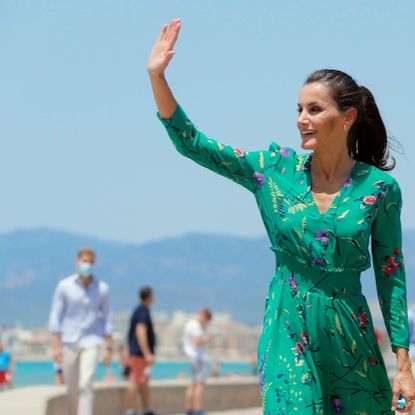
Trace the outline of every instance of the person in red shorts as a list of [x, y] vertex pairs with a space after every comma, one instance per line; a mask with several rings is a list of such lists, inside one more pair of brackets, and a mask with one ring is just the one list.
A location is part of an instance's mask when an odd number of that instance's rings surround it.
[[131, 317], [130, 326], [128, 337], [131, 371], [129, 379], [129, 386], [127, 396], [127, 404], [126, 415], [137, 415], [136, 406], [136, 400], [137, 392], [140, 391], [142, 405], [143, 411], [143, 415], [156, 415], [150, 409], [150, 399], [149, 382], [151, 366], [155, 363], [155, 349], [156, 339], [149, 308], [154, 300], [153, 290], [149, 287], [144, 287], [140, 289], [140, 304], [134, 311]]
[[4, 346], [2, 342], [0, 342], [0, 391], [4, 389], [4, 386], [6, 386], [10, 389], [13, 387], [11, 371], [10, 369], [11, 365], [11, 356], [10, 352], [4, 349]]

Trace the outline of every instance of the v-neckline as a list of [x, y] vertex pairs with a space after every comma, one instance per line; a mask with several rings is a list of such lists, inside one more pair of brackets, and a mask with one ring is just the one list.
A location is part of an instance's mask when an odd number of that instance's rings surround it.
[[320, 211], [317, 204], [312, 192], [312, 184], [311, 165], [311, 161], [313, 153], [309, 153], [306, 160], [304, 164], [304, 170], [307, 176], [307, 197], [311, 198], [312, 205], [315, 209], [318, 216], [321, 219], [330, 213], [330, 211], [338, 205], [338, 200], [342, 198], [346, 190], [352, 185], [353, 179], [357, 171], [360, 162], [357, 159], [351, 171], [349, 177], [345, 181], [339, 190], [336, 195], [332, 200], [327, 210], [323, 212]]

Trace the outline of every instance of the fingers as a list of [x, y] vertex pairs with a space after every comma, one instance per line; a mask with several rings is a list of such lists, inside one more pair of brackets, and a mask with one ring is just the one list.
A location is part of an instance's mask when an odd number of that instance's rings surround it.
[[167, 24], [164, 24], [160, 33], [158, 40], [159, 41], [163, 40], [165, 34], [167, 30], [168, 26]]
[[160, 37], [160, 40], [166, 41], [168, 44], [169, 49], [171, 49], [174, 45], [178, 37], [181, 25], [181, 20], [177, 18], [178, 19], [173, 19], [170, 24], [169, 26], [165, 25], [166, 27], [162, 29], [162, 33]]
[[167, 40], [171, 41], [172, 39], [177, 38], [178, 31], [180, 30], [181, 22], [181, 20], [177, 18], [178, 19], [173, 19], [166, 34], [167, 36]]
[[397, 406], [397, 402], [399, 398], [399, 392], [401, 391], [397, 390], [394, 390], [392, 400], [392, 405], [391, 409], [394, 410], [396, 410]]

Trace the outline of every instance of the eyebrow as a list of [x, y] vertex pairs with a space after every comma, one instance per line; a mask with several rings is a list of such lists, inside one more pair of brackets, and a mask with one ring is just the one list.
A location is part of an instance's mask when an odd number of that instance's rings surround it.
[[[308, 105], [310, 106], [315, 105], [322, 105], [318, 102], [314, 101], [312, 102], [305, 105]], [[299, 103], [297, 103], [297, 106], [301, 106], [301, 104]]]

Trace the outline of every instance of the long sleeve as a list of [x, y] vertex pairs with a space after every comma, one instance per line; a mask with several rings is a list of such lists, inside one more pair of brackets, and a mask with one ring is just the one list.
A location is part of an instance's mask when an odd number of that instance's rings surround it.
[[379, 201], [379, 209], [372, 225], [372, 251], [378, 296], [382, 312], [393, 350], [397, 346], [409, 349], [409, 335], [406, 287], [404, 264], [402, 252], [402, 244], [400, 214], [402, 203], [400, 188], [394, 180], [391, 184], [386, 184], [384, 193]]
[[158, 113], [158, 117], [165, 127], [173, 143], [178, 151], [183, 155], [191, 159], [197, 163], [238, 183], [253, 192], [264, 183], [264, 175], [254, 165], [261, 165], [261, 157], [263, 162], [265, 152], [243, 152], [228, 145], [221, 144], [213, 139], [207, 137], [201, 132], [197, 130], [179, 105], [173, 115], [170, 119], [162, 119]]
[[415, 357], [415, 310], [412, 308], [408, 310], [409, 334], [410, 334], [410, 350], [409, 354], [411, 358]]
[[49, 320], [49, 331], [52, 333], [62, 333], [62, 319], [64, 311], [65, 306], [65, 302], [62, 287], [60, 282], [57, 287], [54, 294], [52, 304]]
[[111, 335], [113, 330], [112, 315], [110, 303], [109, 289], [110, 288], [106, 287], [106, 291], [104, 297], [103, 295], [102, 307], [102, 311], [104, 323], [104, 334], [107, 336]]

